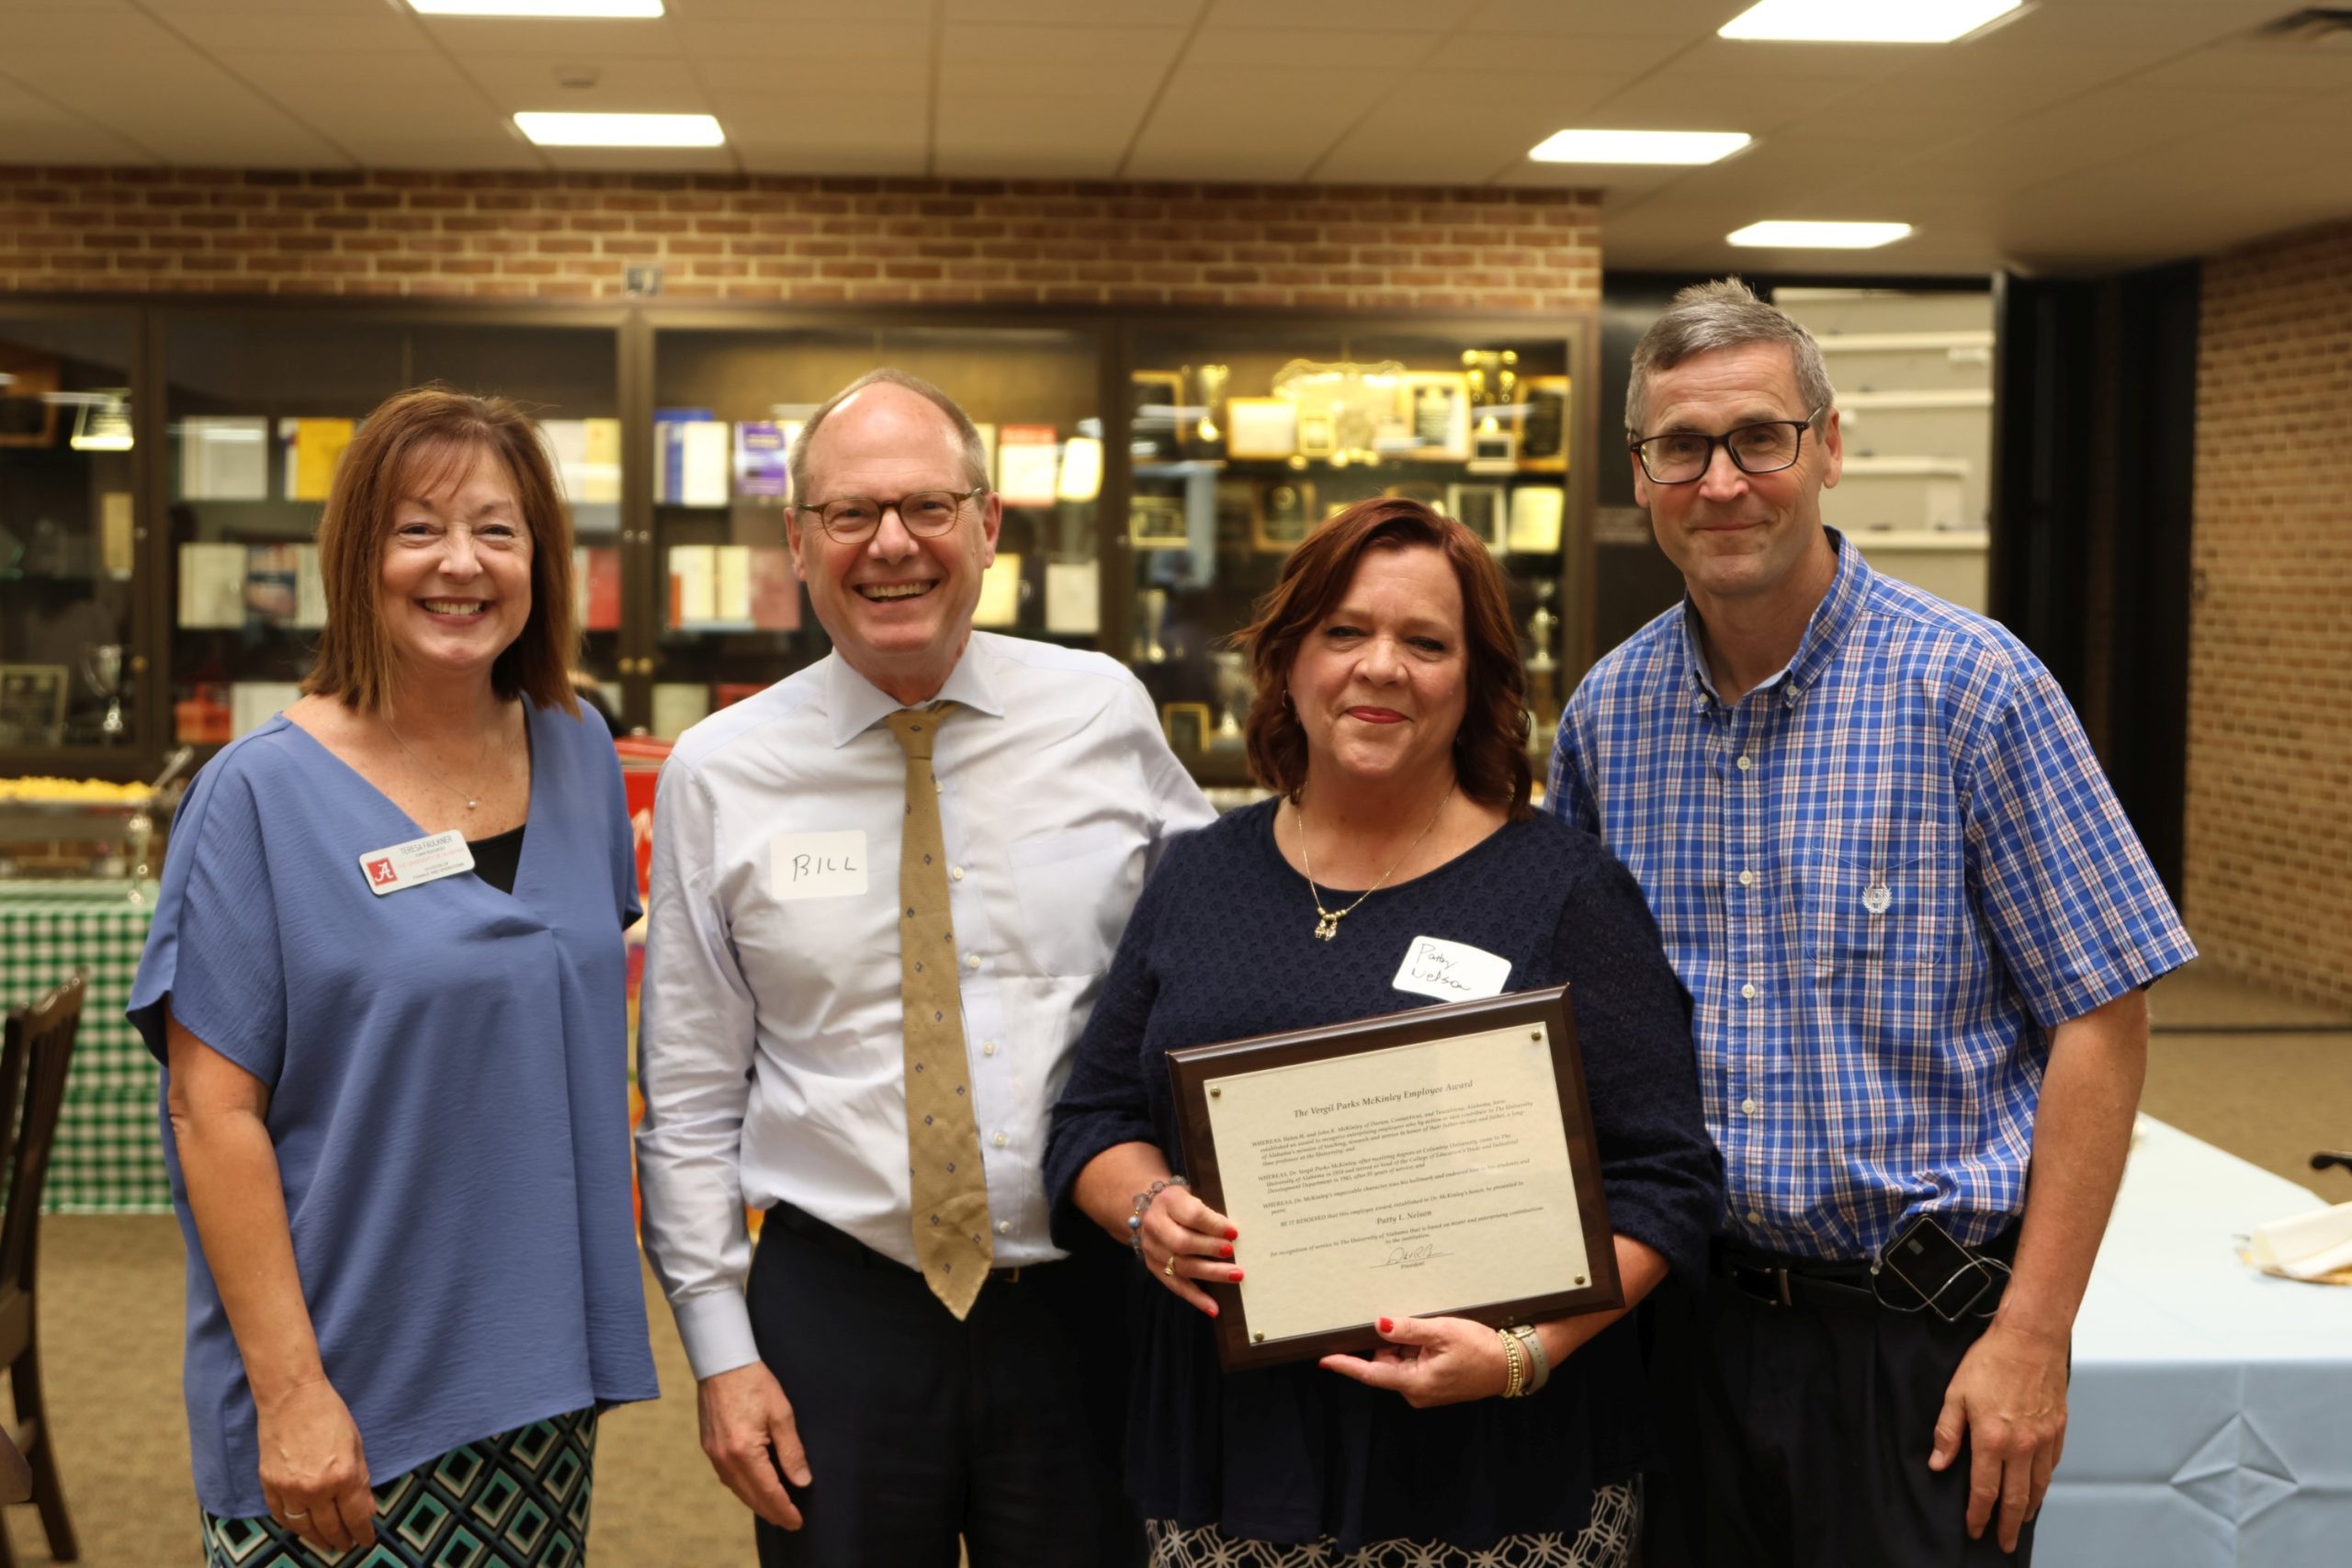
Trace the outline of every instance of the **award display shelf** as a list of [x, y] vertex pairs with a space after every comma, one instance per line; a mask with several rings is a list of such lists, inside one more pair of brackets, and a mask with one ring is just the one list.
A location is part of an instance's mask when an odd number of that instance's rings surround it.
[[789, 444], [813, 408], [865, 370], [892, 365], [938, 384], [974, 418], [1003, 525], [974, 619], [980, 627], [1111, 653], [1136, 669], [1181, 755], [1208, 786], [1245, 783], [1238, 730], [1250, 694], [1238, 654], [1227, 647], [1299, 539], [1332, 511], [1368, 495], [1410, 495], [1464, 519], [1496, 552], [1532, 673], [1533, 750], [1544, 750], [1559, 700], [1589, 660], [1596, 325], [1589, 320], [1151, 313], [753, 308], [649, 300], [594, 306], [399, 302], [133, 300], [106, 305], [21, 299], [0, 311], [0, 773], [139, 780], [181, 742], [206, 755], [290, 701], [326, 615], [314, 536], [336, 465], [368, 412], [395, 390], [432, 383], [516, 400], [537, 419], [571, 510], [582, 669], [600, 682], [624, 729], [662, 738], [819, 659], [830, 648], [788, 554]]

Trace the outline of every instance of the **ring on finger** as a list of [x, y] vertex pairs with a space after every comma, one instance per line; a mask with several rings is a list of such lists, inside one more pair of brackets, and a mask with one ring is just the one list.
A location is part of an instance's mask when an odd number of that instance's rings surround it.
[[310, 1510], [300, 1511], [287, 1510], [285, 1516], [288, 1519], [299, 1519], [310, 1517]]
[[1174, 1278], [1177, 1255], [1171, 1251], [1163, 1269], [1164, 1275], [1170, 1278]]

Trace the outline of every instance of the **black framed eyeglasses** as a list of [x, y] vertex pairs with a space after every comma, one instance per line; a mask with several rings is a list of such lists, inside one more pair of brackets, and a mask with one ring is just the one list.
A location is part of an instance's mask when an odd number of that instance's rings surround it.
[[1752, 476], [1791, 468], [1801, 457], [1804, 434], [1825, 410], [1817, 407], [1804, 420], [1758, 422], [1735, 428], [1717, 436], [1691, 433], [1672, 433], [1645, 437], [1629, 444], [1651, 482], [1670, 485], [1696, 482], [1707, 473], [1715, 446], [1722, 446], [1736, 468]]
[[961, 493], [940, 491], [913, 491], [892, 502], [857, 496], [842, 497], [816, 505], [796, 505], [795, 510], [814, 515], [828, 536], [842, 544], [858, 543], [873, 536], [885, 513], [896, 510], [907, 532], [921, 536], [937, 536], [952, 530], [965, 503], [988, 492], [985, 483]]

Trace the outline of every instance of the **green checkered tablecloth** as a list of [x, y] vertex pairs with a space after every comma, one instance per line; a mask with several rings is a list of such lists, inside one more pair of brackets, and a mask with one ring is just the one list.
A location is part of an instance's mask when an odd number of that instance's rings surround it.
[[130, 902], [122, 882], [0, 882], [0, 1003], [11, 1009], [35, 999], [78, 967], [87, 970], [89, 982], [42, 1207], [50, 1213], [135, 1213], [168, 1211], [170, 1203], [158, 1126], [158, 1067], [123, 1013], [147, 933], [152, 909]]

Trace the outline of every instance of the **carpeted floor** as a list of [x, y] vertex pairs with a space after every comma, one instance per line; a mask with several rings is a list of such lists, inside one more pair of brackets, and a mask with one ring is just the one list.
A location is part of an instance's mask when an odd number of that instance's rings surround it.
[[[195, 1562], [195, 1503], [188, 1476], [178, 1371], [183, 1255], [178, 1231], [170, 1217], [50, 1216], [42, 1231], [41, 1333], [55, 1432], [84, 1563], [92, 1568], [175, 1568]], [[2352, 1021], [2193, 967], [2152, 993], [2156, 1029], [2143, 1107], [2150, 1113], [2317, 1191], [2328, 1201], [2352, 1200], [2352, 1176], [2309, 1170], [2312, 1150], [2352, 1147]], [[596, 1562], [650, 1565], [750, 1563], [750, 1517], [713, 1477], [697, 1447], [693, 1386], [673, 1328], [649, 1274], [646, 1286], [664, 1398], [609, 1415], [599, 1437], [593, 1543]], [[28, 1506], [0, 1510], [21, 1562], [50, 1561], [35, 1512]]]

